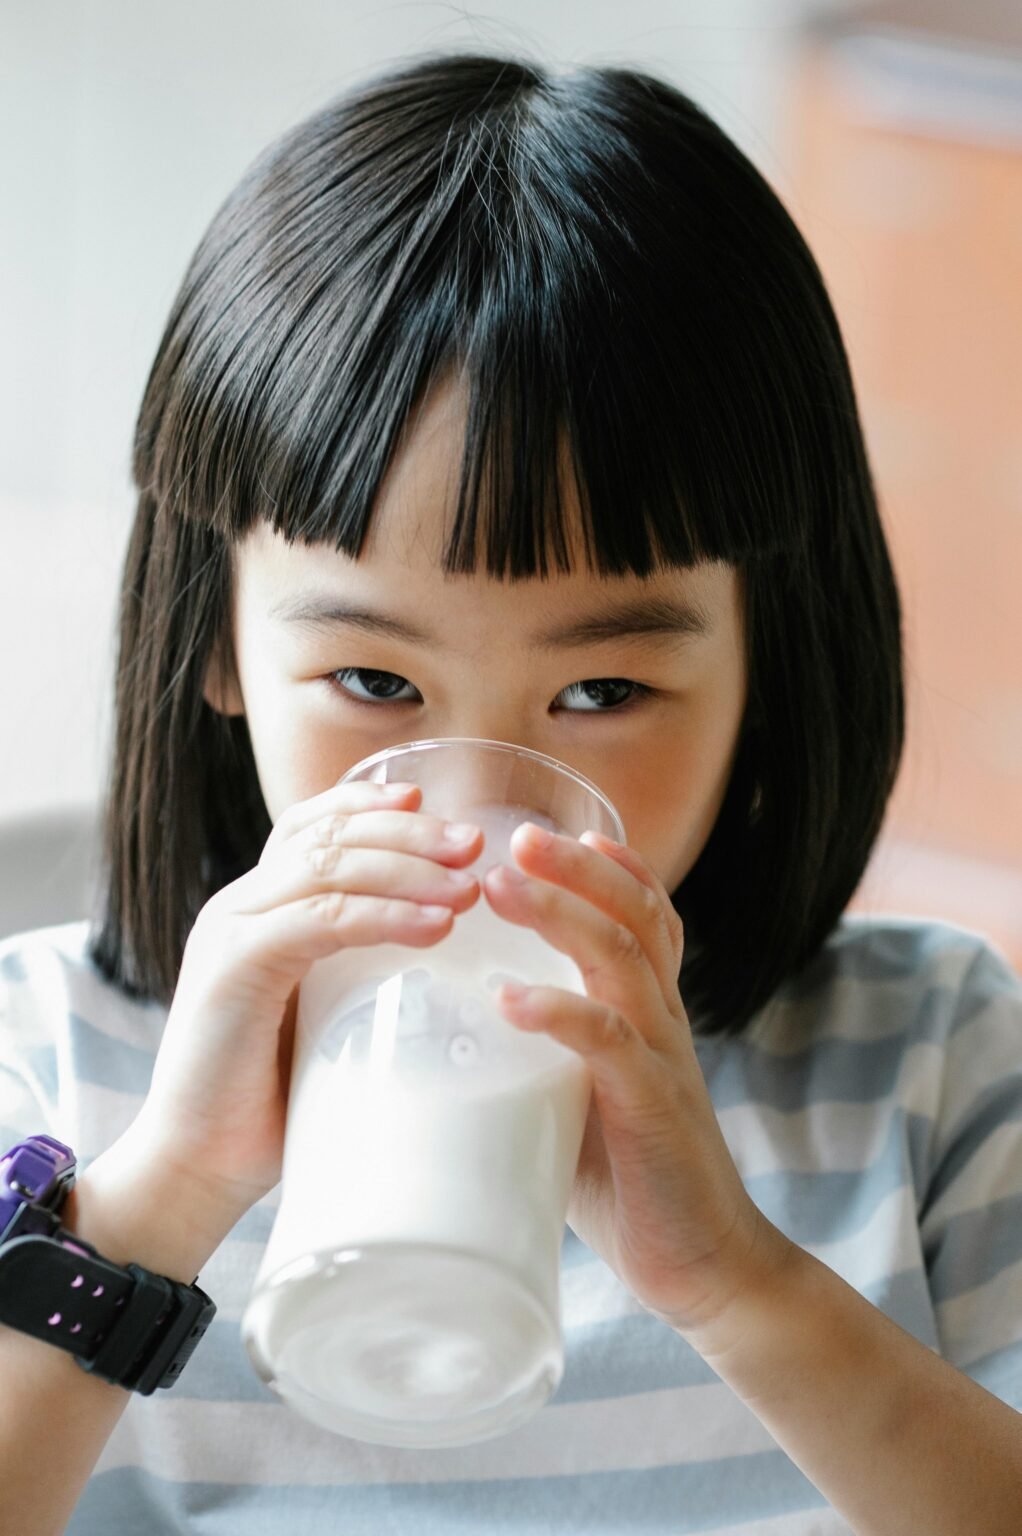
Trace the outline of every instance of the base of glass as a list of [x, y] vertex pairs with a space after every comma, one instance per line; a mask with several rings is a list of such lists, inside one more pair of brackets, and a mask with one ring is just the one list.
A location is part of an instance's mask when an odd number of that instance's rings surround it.
[[316, 1424], [361, 1441], [411, 1448], [438, 1448], [465, 1444], [505, 1434], [538, 1411], [558, 1387], [564, 1367], [559, 1323], [520, 1277], [481, 1255], [439, 1246], [395, 1243], [328, 1251], [305, 1256], [271, 1275], [253, 1294], [242, 1321], [242, 1338], [257, 1373], [290, 1406]]

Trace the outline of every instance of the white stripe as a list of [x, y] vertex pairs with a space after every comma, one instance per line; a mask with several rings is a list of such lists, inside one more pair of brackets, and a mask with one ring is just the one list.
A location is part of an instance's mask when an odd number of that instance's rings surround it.
[[953, 1135], [969, 1115], [976, 1097], [997, 1083], [1017, 1079], [1019, 1071], [1019, 1040], [1020, 998], [989, 998], [984, 1007], [966, 1024], [959, 1028], [949, 1042], [946, 1053], [944, 1098], [941, 1115], [942, 1126]]
[[737, 1167], [744, 1178], [783, 1173], [859, 1172], [878, 1158], [890, 1133], [891, 1105], [889, 1101], [871, 1101], [860, 1105], [823, 1100], [794, 1111], [779, 1110], [760, 1104], [739, 1104], [719, 1110], [717, 1118]]
[[575, 1265], [561, 1272], [561, 1304], [562, 1324], [565, 1329], [581, 1328], [643, 1314], [647, 1311], [603, 1260], [595, 1258]]
[[904, 1003], [904, 982], [898, 979], [867, 983], [873, 1007], [863, 1007], [864, 983], [857, 977], [837, 974], [825, 992], [826, 1011], [824, 1016], [813, 1005], [814, 999], [775, 999], [767, 1004], [746, 1029], [742, 1038], [773, 1056], [786, 1057], [804, 1053], [825, 1040], [847, 1040], [857, 1044], [881, 1043], [904, 1029], [904, 1008], [886, 1005], [886, 995]]
[[900, 1065], [894, 1095], [905, 1112], [917, 1114], [935, 1121], [940, 1112], [947, 1070], [946, 1060], [947, 1054], [943, 1045], [925, 1041], [920, 1041], [906, 1049]]
[[[917, 965], [910, 976], [896, 975], [881, 980], [842, 973], [844, 945], [835, 944], [837, 972], [818, 1000], [812, 997], [770, 1001], [746, 1030], [743, 1038], [781, 1057], [803, 1052], [828, 1039], [846, 1039], [862, 1045], [882, 1041], [905, 1031], [906, 1007], [920, 1000], [924, 982], [956, 993], [981, 941], [979, 937], [962, 930], [947, 928], [940, 948], [931, 947], [925, 958], [916, 954]], [[884, 928], [917, 928], [912, 920], [901, 922], [883, 917]], [[870, 938], [860, 934], [848, 936], [856, 946], [868, 945]], [[825, 1002], [825, 1013], [821, 1013], [820, 1002]]]
[[54, 1045], [53, 1030], [58, 1029], [66, 1034], [69, 998], [64, 967], [60, 959], [49, 949], [27, 945], [23, 948], [13, 946], [13, 955], [26, 972], [25, 981], [1, 978], [5, 1020], [16, 1046], [15, 1055], [19, 1055], [28, 1049]]
[[25, 984], [12, 982], [0, 975], [0, 1048], [8, 1061], [16, 1063], [21, 1071], [26, 1069], [25, 1057], [30, 1050], [52, 1048], [54, 1043], [52, 1031], [54, 1026], [64, 1027], [65, 1003], [59, 1003], [57, 1015], [47, 1015], [39, 1009], [33, 995]]
[[162, 1036], [167, 1014], [166, 1008], [152, 1001], [144, 1002], [119, 996], [116, 1010], [110, 1007], [111, 988], [104, 978], [84, 966], [73, 975], [70, 1003], [76, 1014], [87, 1021], [99, 1034], [155, 1056]]
[[283, 1406], [202, 1401], [186, 1398], [133, 1398], [97, 1463], [97, 1471], [142, 1464], [153, 1474], [178, 1483], [191, 1481], [254, 1485], [347, 1486], [570, 1476], [696, 1463], [776, 1450], [776, 1444], [761, 1423], [726, 1386], [713, 1384], [582, 1403], [552, 1404], [516, 1430], [492, 1440], [450, 1450], [405, 1450], [353, 1441], [317, 1428]]
[[932, 1205], [923, 1224], [924, 1233], [938, 1229], [953, 1217], [984, 1208], [998, 1200], [1022, 1194], [1022, 1123], [1004, 1123], [993, 1129], [952, 1183]]
[[36, 1085], [23, 1076], [21, 1070], [8, 1069], [5, 1064], [0, 1063], [0, 1124], [20, 1135], [33, 1133], [33, 1126], [43, 1131], [51, 1116], [41, 1108]]
[[72, 1012], [101, 1034], [120, 1043], [156, 1054], [168, 1010], [156, 1001], [140, 1001], [112, 991], [111, 985], [83, 958], [89, 923], [80, 922], [32, 932], [0, 943], [0, 958], [8, 951], [25, 971], [25, 981], [10, 981], [6, 987], [18, 1021], [19, 1045], [55, 1044], [54, 1031], [67, 1035]]
[[71, 1063], [67, 1060], [59, 1070], [62, 1090], [59, 1114], [55, 1120], [57, 1136], [75, 1149], [80, 1162], [87, 1163], [111, 1146], [129, 1127], [144, 1102], [142, 1094], [80, 1081], [71, 1076]]
[[940, 1304], [935, 1308], [943, 1354], [961, 1369], [984, 1356], [1022, 1341], [1022, 1260], [1002, 1270], [991, 1280]]

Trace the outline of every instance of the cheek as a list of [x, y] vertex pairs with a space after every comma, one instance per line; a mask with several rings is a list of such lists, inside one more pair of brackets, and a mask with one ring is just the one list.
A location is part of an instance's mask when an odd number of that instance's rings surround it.
[[684, 750], [657, 754], [656, 761], [648, 757], [630, 778], [627, 804], [621, 807], [630, 843], [649, 865], [669, 892], [675, 888], [694, 863], [712, 828], [720, 802], [718, 795], [710, 793], [706, 778], [706, 765]]
[[375, 743], [365, 743], [360, 735], [340, 728], [338, 715], [314, 685], [296, 685], [290, 680], [272, 680], [264, 674], [260, 682], [245, 689], [246, 713], [260, 787], [271, 820], [275, 822], [286, 808], [318, 795], [331, 787], [351, 766], [377, 748]]
[[694, 865], [709, 838], [726, 792], [740, 725], [740, 714], [736, 711], [725, 720], [717, 716], [698, 727], [691, 719], [681, 731], [665, 733], [654, 750], [637, 757], [619, 805], [628, 831], [629, 841], [655, 872], [668, 892], [675, 890]]

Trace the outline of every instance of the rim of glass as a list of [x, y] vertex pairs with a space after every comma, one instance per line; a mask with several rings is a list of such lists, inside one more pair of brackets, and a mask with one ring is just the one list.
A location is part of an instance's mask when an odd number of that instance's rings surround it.
[[384, 762], [394, 755], [411, 750], [428, 750], [449, 746], [468, 746], [501, 752], [531, 759], [570, 777], [592, 794], [605, 808], [618, 832], [618, 841], [625, 842], [624, 826], [619, 814], [605, 793], [591, 780], [574, 768], [549, 755], [511, 743], [492, 739], [468, 737], [450, 737], [414, 740], [387, 747], [359, 761], [340, 778], [339, 783], [349, 781], [350, 774]]

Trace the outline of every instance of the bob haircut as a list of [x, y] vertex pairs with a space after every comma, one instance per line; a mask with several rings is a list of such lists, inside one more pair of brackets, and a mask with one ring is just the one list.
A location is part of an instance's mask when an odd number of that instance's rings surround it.
[[171, 999], [190, 927], [208, 897], [256, 863], [270, 828], [244, 719], [222, 717], [204, 701], [203, 680], [230, 623], [232, 545], [262, 518], [289, 541], [328, 544], [358, 558], [387, 465], [429, 384], [454, 370], [466, 390], [467, 418], [459, 499], [442, 569], [513, 580], [569, 570], [559, 465], [575, 472], [587, 568], [606, 575], [727, 561], [743, 576], [749, 696], [727, 794], [705, 849], [672, 899], [687, 928], [681, 989], [697, 1032], [735, 1033], [821, 947], [860, 880], [897, 772], [903, 737], [900, 610], [839, 328], [816, 263], [776, 194], [729, 138], [682, 92], [634, 69], [583, 66], [566, 75], [517, 59], [458, 54], [415, 58], [343, 95], [285, 134], [256, 160], [215, 216], [185, 273], [145, 388], [133, 444], [137, 512], [124, 569], [103, 878], [90, 952], [104, 973], [132, 995]]

